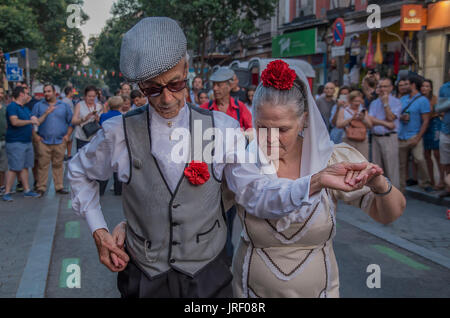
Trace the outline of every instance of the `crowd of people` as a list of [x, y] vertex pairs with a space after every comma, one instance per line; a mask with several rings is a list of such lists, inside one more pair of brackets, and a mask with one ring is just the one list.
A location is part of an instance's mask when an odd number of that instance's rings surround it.
[[[0, 86], [0, 192], [3, 201], [9, 202], [13, 201], [12, 193], [23, 192], [23, 197], [40, 198], [47, 192], [49, 170], [51, 165], [54, 186], [56, 193], [64, 195], [69, 193], [63, 184], [64, 168], [64, 163], [72, 158], [73, 139], [77, 151], [89, 142], [100, 128], [104, 121], [114, 116], [124, 114], [131, 110], [145, 105], [147, 100], [140, 90], [132, 90], [130, 84], [123, 83], [118, 94], [108, 100], [101, 89], [91, 85], [84, 88], [84, 95], [80, 97], [75, 95], [76, 90], [70, 86], [66, 87], [60, 95], [53, 84], [47, 83], [42, 86], [42, 91], [32, 95], [28, 86], [25, 82], [18, 82], [12, 90], [10, 94], [6, 94], [4, 88]], [[121, 195], [121, 184], [116, 181], [114, 185], [114, 194]], [[104, 194], [107, 181], [99, 180], [100, 186]], [[30, 186], [29, 169], [33, 173], [32, 183]]]
[[[433, 88], [433, 82], [414, 73], [401, 77], [395, 82], [391, 78], [383, 77], [376, 71], [369, 71], [362, 81], [360, 87], [339, 86], [334, 82], [329, 82], [319, 88], [315, 98], [323, 120], [328, 127], [331, 140], [336, 144], [344, 142], [354, 147], [367, 159], [382, 167], [394, 185], [404, 192], [406, 186], [418, 185], [427, 192], [439, 191], [438, 195], [442, 197], [450, 195], [450, 153], [449, 142], [450, 115], [448, 110], [449, 82], [445, 83], [436, 94]], [[433, 164], [433, 155], [437, 165]]]
[[[381, 166], [394, 185], [404, 192], [406, 186], [418, 185], [428, 192], [440, 191], [439, 196], [450, 196], [450, 188], [446, 179], [450, 172], [450, 157], [449, 153], [450, 125], [445, 104], [448, 99], [448, 83], [443, 85], [438, 96], [434, 92], [432, 81], [414, 74], [398, 79], [396, 83], [390, 78], [383, 78], [375, 71], [369, 71], [362, 81], [361, 87], [337, 86], [335, 81], [319, 87], [315, 99], [332, 141], [336, 144], [344, 142], [354, 147], [366, 158]], [[107, 100], [102, 91], [94, 86], [85, 87], [83, 98], [76, 97], [74, 88], [69, 86], [58, 97], [54, 85], [46, 84], [43, 88], [44, 99], [32, 95], [26, 83], [21, 82], [16, 85], [10, 97], [6, 95], [4, 89], [0, 87], [0, 191], [4, 201], [12, 201], [11, 193], [24, 192], [25, 197], [40, 197], [46, 192], [48, 171], [51, 163], [56, 193], [63, 194], [69, 193], [63, 186], [63, 161], [72, 159], [72, 143], [74, 139], [77, 151], [91, 140], [104, 121], [148, 104], [148, 100], [142, 90], [128, 83], [122, 83], [114, 97]], [[204, 109], [221, 111], [238, 120], [244, 131], [252, 127], [252, 102], [256, 87], [252, 86], [245, 88], [239, 87], [239, 79], [233, 70], [227, 67], [220, 67], [210, 78], [210, 90], [205, 89], [203, 78], [199, 76], [193, 77], [190, 90], [187, 85], [187, 102]], [[115, 175], [114, 194], [121, 195], [121, 184]], [[31, 188], [28, 183], [28, 171], [31, 167], [35, 185]], [[106, 190], [107, 181], [100, 181], [102, 196]], [[17, 178], [17, 184], [14, 191], [13, 184]], [[437, 166], [434, 170], [433, 155]]]

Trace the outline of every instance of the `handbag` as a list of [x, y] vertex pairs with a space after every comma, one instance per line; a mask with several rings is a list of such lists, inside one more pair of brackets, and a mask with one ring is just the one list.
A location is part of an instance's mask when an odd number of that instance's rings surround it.
[[98, 122], [94, 121], [93, 121], [83, 125], [82, 129], [88, 139], [89, 138], [95, 134], [96, 134], [97, 131], [101, 129], [101, 127]]

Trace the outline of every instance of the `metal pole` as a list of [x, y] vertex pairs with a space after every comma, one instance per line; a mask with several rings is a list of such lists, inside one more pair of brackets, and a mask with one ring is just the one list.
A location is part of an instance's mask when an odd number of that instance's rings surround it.
[[30, 83], [30, 71], [29, 56], [29, 52], [28, 48], [24, 49], [26, 50], [26, 77], [27, 85], [30, 89], [31, 88]]

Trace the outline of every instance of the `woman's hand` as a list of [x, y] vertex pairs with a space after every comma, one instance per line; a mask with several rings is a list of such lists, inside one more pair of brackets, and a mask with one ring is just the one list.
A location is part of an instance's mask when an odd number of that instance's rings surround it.
[[371, 188], [374, 192], [378, 193], [382, 193], [386, 191], [386, 186], [387, 184], [385, 178], [380, 178], [384, 173], [383, 169], [377, 165], [372, 163], [368, 163], [367, 168], [357, 173], [357, 174], [351, 177], [355, 178], [351, 182], [359, 183], [366, 175], [367, 177], [366, 185]]
[[112, 233], [113, 240], [120, 249], [124, 250], [124, 244], [126, 236], [126, 222], [124, 221], [122, 222], [120, 222], [114, 229]]
[[[124, 221], [118, 224], [114, 229], [112, 233], [112, 238], [118, 248], [125, 253], [124, 244], [126, 237], [126, 222]], [[124, 270], [126, 267], [128, 263], [129, 262], [122, 259], [121, 259], [113, 252], [111, 252], [111, 256], [112, 258], [116, 258], [119, 262], [120, 266], [120, 270]]]
[[106, 229], [97, 229], [93, 234], [94, 239], [97, 246], [100, 262], [113, 272], [118, 272], [124, 270], [129, 260], [129, 256], [124, 252], [123, 248], [121, 249], [117, 246], [116, 242]]
[[323, 188], [327, 188], [349, 192], [360, 189], [377, 173], [377, 169], [367, 169], [369, 162], [356, 163], [342, 162], [329, 166], [311, 177], [310, 193], [311, 195], [318, 192]]

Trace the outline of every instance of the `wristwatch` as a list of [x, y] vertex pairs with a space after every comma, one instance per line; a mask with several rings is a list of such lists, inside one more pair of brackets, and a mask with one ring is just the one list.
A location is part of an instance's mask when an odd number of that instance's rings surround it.
[[389, 107], [389, 104], [385, 104], [384, 106], [385, 108]]

